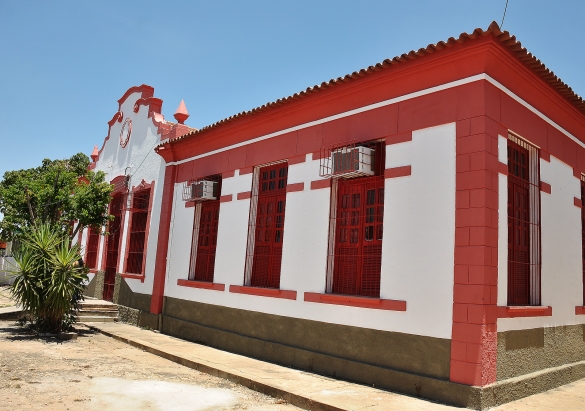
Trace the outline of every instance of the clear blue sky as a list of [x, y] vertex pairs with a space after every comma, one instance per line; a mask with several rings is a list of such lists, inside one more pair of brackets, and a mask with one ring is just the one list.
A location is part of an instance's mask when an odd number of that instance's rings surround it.
[[[38, 166], [43, 158], [65, 158], [81, 150], [89, 155], [94, 145], [101, 146], [107, 131], [107, 122], [117, 110], [117, 99], [131, 86], [145, 83], [154, 86], [156, 96], [164, 100], [163, 113], [170, 119], [181, 99], [185, 100], [191, 115], [186, 124], [199, 127], [375, 63], [479, 27], [486, 29], [492, 20], [501, 21], [505, 0], [473, 1], [306, 1], [302, 0], [288, 1], [26, 1], [0, 0], [0, 171]], [[580, 95], [585, 94], [585, 1], [510, 0], [503, 28], [508, 30]]]

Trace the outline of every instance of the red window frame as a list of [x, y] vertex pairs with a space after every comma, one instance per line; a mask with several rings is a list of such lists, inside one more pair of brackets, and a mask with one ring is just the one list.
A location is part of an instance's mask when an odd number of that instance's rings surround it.
[[217, 190], [217, 200], [211, 200], [203, 201], [198, 204], [199, 208], [199, 213], [195, 207], [196, 220], [194, 222], [194, 231], [189, 274], [189, 280], [194, 281], [213, 282], [217, 244], [217, 239], [220, 205], [221, 181], [221, 177], [207, 177], [206, 180], [216, 180], [218, 185]]
[[541, 255], [540, 240], [540, 181], [538, 149], [513, 136], [508, 139], [507, 151], [508, 163], [508, 198], [507, 202], [508, 224], [508, 287], [507, 294], [508, 306], [517, 306], [540, 305], [540, 259]]
[[250, 281], [250, 286], [269, 288], [280, 288], [280, 278], [282, 255], [282, 248], [284, 237], [284, 223], [286, 203], [286, 191], [288, 172], [288, 163], [284, 162], [260, 168], [258, 176], [258, 194], [255, 220], [254, 249]]
[[336, 196], [336, 205], [333, 214], [334, 234], [333, 255], [329, 259], [332, 269], [331, 293], [337, 294], [376, 297], [380, 297], [381, 262], [383, 234], [384, 204], [384, 192], [385, 180], [383, 174], [385, 166], [385, 142], [378, 142], [366, 144], [375, 149], [373, 167], [375, 172], [375, 176], [337, 180], [337, 192], [332, 194]]
[[132, 204], [130, 210], [130, 217], [128, 231], [128, 239], [126, 255], [125, 273], [143, 275], [145, 267], [145, 255], [147, 247], [149, 217], [151, 205], [151, 188], [146, 188], [132, 192]]
[[100, 230], [101, 229], [89, 226], [88, 230], [88, 234], [86, 251], [85, 256], [85, 265], [90, 269], [97, 269], [97, 263], [98, 251], [100, 239]]
[[108, 231], [107, 242], [105, 250], [105, 257], [104, 282], [103, 299], [107, 301], [112, 301], [116, 274], [118, 268], [120, 239], [121, 235], [123, 206], [126, 196], [122, 193], [117, 193], [112, 196], [109, 208], [109, 214], [115, 218], [109, 221], [108, 226]]

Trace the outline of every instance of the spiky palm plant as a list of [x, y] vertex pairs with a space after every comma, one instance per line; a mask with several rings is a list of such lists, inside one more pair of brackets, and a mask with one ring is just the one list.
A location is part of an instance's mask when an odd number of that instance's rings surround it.
[[81, 259], [79, 245], [71, 246], [68, 236], [58, 227], [53, 227], [47, 224], [42, 224], [32, 228], [23, 234], [20, 247], [14, 255], [15, 267], [12, 272], [15, 278], [10, 290], [13, 298], [23, 309], [29, 311], [39, 331], [54, 333], [68, 330], [75, 319], [74, 312], [77, 302], [83, 298], [82, 294], [87, 277], [86, 270], [77, 263]]

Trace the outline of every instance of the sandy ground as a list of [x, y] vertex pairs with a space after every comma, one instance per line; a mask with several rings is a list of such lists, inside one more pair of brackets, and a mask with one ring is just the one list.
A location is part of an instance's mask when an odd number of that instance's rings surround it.
[[17, 326], [12, 322], [0, 321], [0, 410], [105, 410], [171, 410], [175, 411], [228, 410], [291, 411], [300, 409], [280, 400], [269, 397], [223, 379], [201, 373], [148, 353], [82, 327], [78, 340], [62, 342], [55, 339], [39, 339]]

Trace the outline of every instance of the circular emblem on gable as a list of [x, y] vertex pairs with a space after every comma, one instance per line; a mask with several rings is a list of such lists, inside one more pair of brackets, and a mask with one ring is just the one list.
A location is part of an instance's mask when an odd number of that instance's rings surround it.
[[120, 144], [122, 148], [125, 148], [129, 141], [131, 135], [132, 129], [132, 123], [131, 119], [127, 118], [126, 118], [122, 126], [120, 134]]

